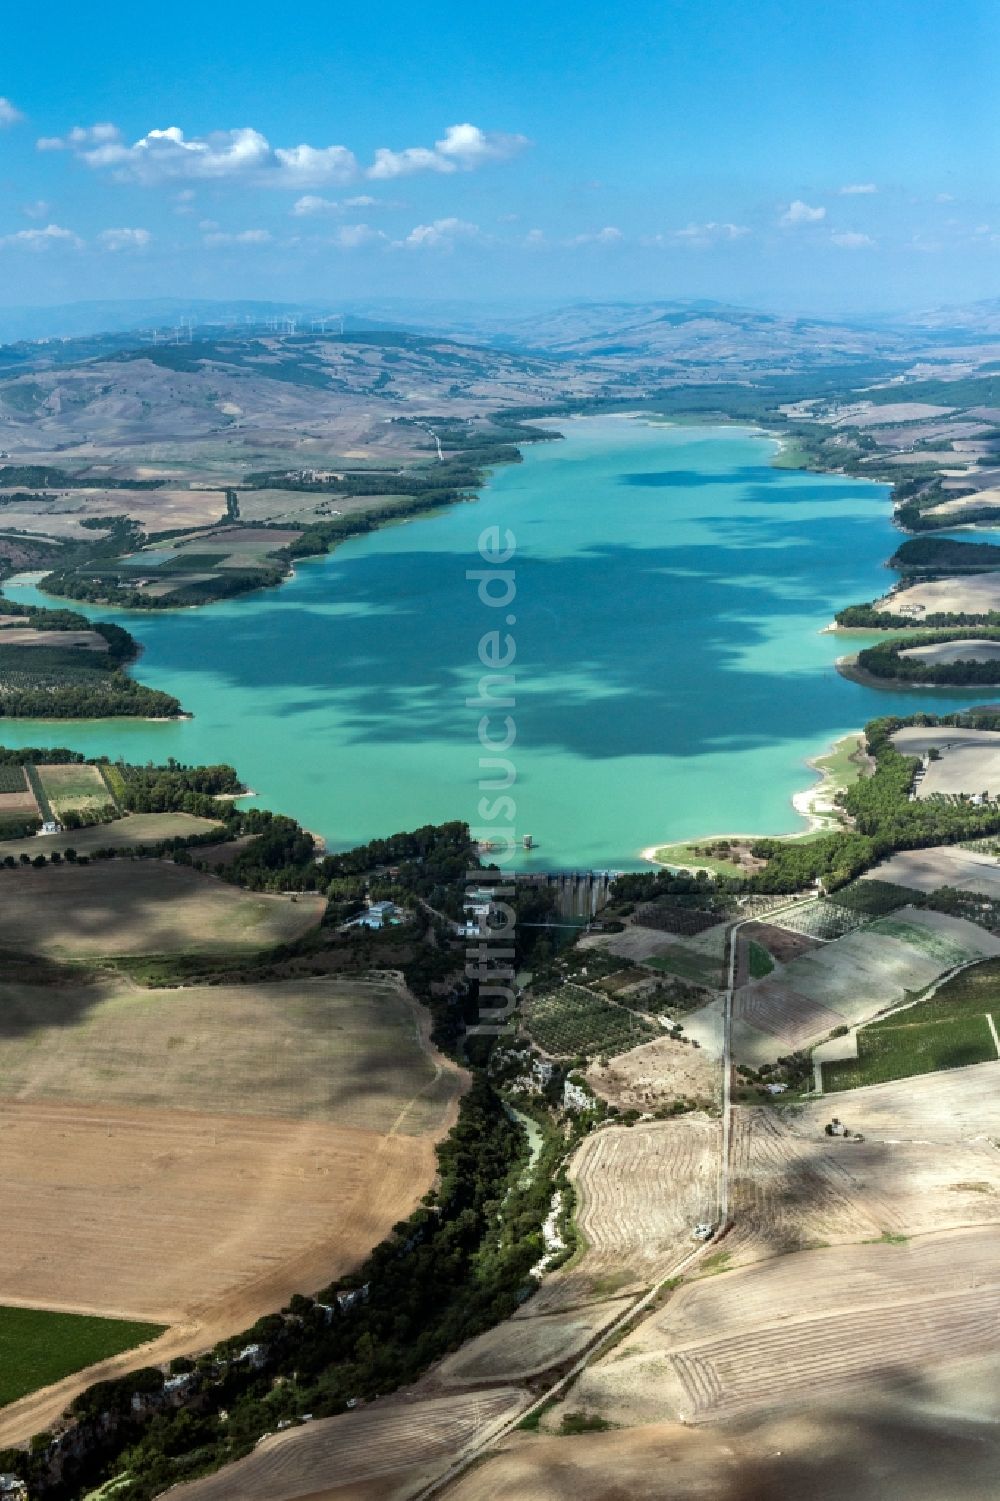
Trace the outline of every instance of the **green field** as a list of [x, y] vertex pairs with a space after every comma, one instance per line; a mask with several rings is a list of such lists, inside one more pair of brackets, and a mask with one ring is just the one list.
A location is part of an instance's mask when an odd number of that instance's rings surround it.
[[658, 971], [666, 972], [711, 988], [719, 988], [722, 983], [722, 966], [719, 958], [677, 944], [667, 946], [656, 955], [641, 962]]
[[0, 1408], [85, 1367], [149, 1341], [164, 1332], [163, 1325], [0, 1306]]
[[676, 869], [685, 869], [693, 871], [704, 869], [715, 875], [739, 877], [745, 873], [743, 868], [735, 862], [724, 858], [699, 854], [698, 850], [708, 846], [688, 843], [675, 843], [656, 848], [653, 859], [659, 864]]
[[876, 879], [861, 878], [837, 890], [828, 897], [827, 901], [850, 911], [875, 918], [889, 915], [902, 907], [923, 900], [923, 893], [897, 884]]
[[986, 1016], [991, 1015], [995, 1025], [1000, 1024], [1000, 960], [989, 960], [965, 970], [948, 981], [928, 1000], [909, 1006], [861, 1030], [858, 1037], [859, 1061], [824, 1065], [824, 1087], [833, 1091], [981, 1062], [994, 1061], [998, 1054]]
[[847, 1089], [996, 1060], [997, 1053], [986, 1015], [973, 1015], [935, 1022], [914, 1022], [865, 1028], [858, 1035], [858, 1061], [828, 1064], [823, 1067], [824, 1089], [830, 1091]]
[[620, 1053], [663, 1034], [660, 1029], [620, 1006], [613, 1005], [595, 993], [573, 984], [566, 984], [558, 989], [532, 999], [525, 1009], [525, 1021], [533, 1040], [546, 1052], [555, 1056], [569, 1056]]
[[749, 972], [752, 979], [764, 978], [774, 970], [774, 961], [768, 950], [754, 940], [749, 943]]

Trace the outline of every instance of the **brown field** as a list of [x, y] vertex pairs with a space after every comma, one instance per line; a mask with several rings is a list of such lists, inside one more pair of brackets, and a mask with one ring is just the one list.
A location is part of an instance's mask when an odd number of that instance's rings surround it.
[[970, 891], [976, 891], [995, 898], [1000, 897], [1000, 863], [990, 856], [955, 846], [939, 846], [925, 849], [899, 852], [867, 873], [869, 878], [893, 883], [918, 890], [930, 892], [946, 885]]
[[722, 1079], [717, 1062], [704, 1051], [668, 1037], [664, 1037], [612, 1058], [604, 1068], [596, 1061], [586, 1071], [587, 1082], [599, 1096], [622, 1109], [652, 1111], [679, 1098], [693, 1099], [717, 1104]]
[[[735, 993], [733, 1011], [734, 1020], [765, 1034], [774, 1041], [770, 1051], [792, 1051], [808, 1041], [829, 1031], [843, 1022], [843, 1017], [837, 1012], [785, 984], [780, 980], [766, 979], [743, 987]], [[747, 1053], [746, 1047], [737, 1047], [741, 1057]]]
[[0, 646], [42, 647], [59, 649], [78, 648], [101, 652], [108, 652], [109, 642], [96, 631], [84, 630], [46, 631], [25, 627], [0, 628]]
[[899, 653], [900, 657], [925, 663], [932, 666], [964, 661], [989, 662], [1000, 658], [1000, 642], [969, 638], [962, 640], [953, 640], [905, 649]]
[[5, 1074], [0, 1082], [0, 1133], [5, 1144], [0, 1171], [0, 1302], [144, 1318], [173, 1325], [151, 1351], [132, 1352], [10, 1406], [0, 1417], [0, 1444], [23, 1438], [49, 1423], [87, 1382], [181, 1353], [194, 1353], [282, 1305], [294, 1291], [314, 1291], [353, 1266], [416, 1205], [436, 1175], [434, 1143], [454, 1118], [463, 1076], [430, 1046], [425, 1013], [385, 982], [307, 980], [255, 987], [211, 987], [158, 991], [9, 985], [3, 998]]
[[845, 1246], [807, 1251], [686, 1283], [619, 1348], [584, 1374], [578, 1394], [615, 1421], [654, 1421], [667, 1415], [692, 1424], [724, 1422], [742, 1414], [782, 1410], [813, 1401], [819, 1388], [827, 1397], [849, 1392], [860, 1383], [920, 1376], [932, 1365], [996, 1354], [996, 1326], [1000, 1303], [1000, 1228], [986, 1228], [925, 1237], [917, 1243]]
[[877, 1239], [883, 1234], [920, 1234], [945, 1228], [1000, 1222], [1000, 1155], [983, 1139], [944, 1145], [937, 1141], [873, 1140], [862, 1123], [865, 1111], [843, 1110], [844, 1123], [867, 1137], [860, 1143], [825, 1137], [823, 1126], [838, 1112], [830, 1100], [778, 1112], [760, 1108], [739, 1108], [734, 1118], [730, 1196], [736, 1225], [723, 1243], [729, 1257], [738, 1263], [821, 1245]]
[[812, 937], [764, 922], [753, 922], [745, 925], [741, 931], [743, 938], [761, 943], [778, 963], [786, 963], [802, 954], [807, 953], [821, 946], [821, 941]]
[[435, 1382], [451, 1386], [526, 1380], [578, 1356], [596, 1336], [629, 1307], [628, 1298], [589, 1304], [572, 1312], [530, 1316], [532, 1303], [525, 1305], [524, 1316], [509, 1319], [465, 1344], [459, 1351], [447, 1357], [433, 1373]]
[[973, 615], [984, 614], [1000, 609], [1000, 573], [994, 572], [946, 578], [911, 584], [876, 602], [876, 607], [895, 613], [915, 611], [917, 616], [939, 612], [965, 613]]
[[943, 726], [926, 728], [913, 726], [898, 731], [892, 738], [894, 746], [905, 755], [923, 755], [933, 746], [941, 752], [941, 759], [930, 762], [916, 793], [920, 797], [927, 797], [935, 793], [974, 793], [988, 790], [995, 794], [1000, 790], [1000, 733]]
[[[183, 813], [160, 813], [156, 814], [132, 814], [109, 823], [47, 835], [35, 835], [28, 839], [0, 841], [0, 861], [8, 855], [19, 857], [21, 853], [50, 855], [54, 851], [74, 850], [79, 854], [88, 854], [99, 848], [129, 848], [154, 844], [177, 837], [188, 838], [222, 827], [214, 821]], [[198, 858], [203, 858], [203, 847], [195, 851]], [[209, 847], [224, 851], [228, 845]]]
[[219, 1473], [170, 1492], [179, 1501], [327, 1501], [365, 1497], [367, 1501], [402, 1501], [439, 1473], [473, 1441], [501, 1428], [526, 1402], [525, 1394], [516, 1387], [500, 1387], [475, 1393], [412, 1401], [392, 1397], [342, 1416], [322, 1420], [265, 1439], [251, 1455]]
[[672, 1264], [693, 1247], [692, 1229], [699, 1222], [717, 1218], [718, 1158], [721, 1136], [721, 1124], [698, 1114], [673, 1120], [603, 1128], [585, 1139], [571, 1163], [570, 1176], [578, 1195], [576, 1221], [586, 1246], [581, 1256], [545, 1279], [539, 1292], [526, 1304], [519, 1317], [531, 1317], [642, 1286], [668, 1274]]
[[[1000, 1138], [1000, 1062], [990, 1062], [851, 1090], [848, 1105], [847, 1096], [836, 1097], [850, 1115], [849, 1126], [863, 1133], [867, 1139], [949, 1142]], [[837, 1111], [831, 1096], [795, 1108], [794, 1129], [799, 1134], [822, 1129], [822, 1125]]]
[[410, 1135], [440, 1132], [459, 1090], [457, 1069], [443, 1066], [421, 1042], [424, 1017], [397, 985], [385, 981], [309, 978], [252, 985], [143, 989], [122, 980], [51, 986], [0, 983], [0, 1097], [231, 1114], [322, 1120], [354, 1128]]
[[33, 792], [25, 779], [24, 790], [13, 792], [0, 792], [0, 822], [12, 822], [40, 818], [40, 812]]
[[246, 892], [207, 875], [161, 861], [122, 859], [98, 865], [0, 870], [0, 947], [25, 950], [57, 958], [174, 953], [226, 953], [254, 951], [297, 940], [318, 924], [326, 905], [323, 898], [309, 894], [294, 896]]
[[4, 506], [3, 513], [6, 524], [39, 534], [83, 540], [93, 539], [93, 533], [82, 527], [80, 522], [91, 517], [127, 514], [139, 522], [147, 532], [164, 531], [210, 524], [225, 513], [225, 498], [222, 490], [163, 489], [156, 490], [95, 489], [75, 488], [59, 492], [56, 501], [34, 506], [29, 503]]
[[[473, 1469], [446, 1494], [455, 1501], [666, 1501], [799, 1501], [806, 1495], [813, 1501], [994, 1501], [1000, 1487], [1000, 1442], [995, 1401], [984, 1406], [982, 1395], [1000, 1389], [997, 1359], [988, 1357], [923, 1371], [919, 1382], [897, 1386], [883, 1379], [877, 1387], [862, 1385], [849, 1395], [823, 1395], [815, 1406], [778, 1417], [738, 1419], [712, 1430], [656, 1421], [629, 1430], [544, 1438], [515, 1432], [505, 1439], [496, 1455]], [[382, 1501], [375, 1493], [332, 1491], [309, 1501]], [[572, 1390], [562, 1408], [580, 1410]]]

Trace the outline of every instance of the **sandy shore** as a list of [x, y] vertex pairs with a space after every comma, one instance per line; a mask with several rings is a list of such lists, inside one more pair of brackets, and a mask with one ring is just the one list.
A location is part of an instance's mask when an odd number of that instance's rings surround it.
[[793, 794], [791, 800], [796, 813], [807, 821], [807, 829], [791, 834], [768, 835], [761, 833], [723, 833], [698, 836], [682, 840], [665, 840], [641, 850], [639, 855], [642, 860], [659, 868], [668, 868], [657, 857], [658, 850], [679, 845], [710, 845], [721, 840], [746, 841], [767, 838], [794, 840], [815, 832], [829, 832], [843, 827], [834, 794], [846, 785], [823, 764], [842, 746], [851, 741], [859, 749], [863, 740], [863, 732], [856, 731], [835, 741], [827, 750], [807, 760], [806, 765], [816, 773], [820, 780], [812, 786]]

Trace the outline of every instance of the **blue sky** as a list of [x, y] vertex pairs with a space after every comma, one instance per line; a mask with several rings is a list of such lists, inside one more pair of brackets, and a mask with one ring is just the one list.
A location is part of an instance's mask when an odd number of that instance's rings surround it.
[[629, 298], [702, 296], [820, 312], [893, 310], [1000, 294], [1000, 90], [1000, 4], [983, 0], [946, 7], [921, 0], [633, 0], [620, 8], [587, 0], [511, 0], [503, 5], [302, 3], [287, 8], [252, 0], [142, 9], [113, 0], [93, 9], [56, 0], [55, 7], [7, 9], [0, 70], [0, 305], [137, 295], [305, 298]]

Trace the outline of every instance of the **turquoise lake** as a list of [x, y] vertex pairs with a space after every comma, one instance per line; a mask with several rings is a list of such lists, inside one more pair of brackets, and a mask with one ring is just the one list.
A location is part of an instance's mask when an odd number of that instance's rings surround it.
[[[426, 822], [462, 818], [487, 833], [492, 826], [479, 815], [479, 709], [467, 706], [481, 673], [476, 647], [483, 633], [498, 628], [516, 639], [516, 704], [510, 711], [516, 723], [516, 833], [533, 835], [536, 849], [517, 858], [520, 868], [629, 868], [655, 842], [723, 832], [791, 833], [803, 828], [790, 797], [814, 780], [805, 760], [877, 714], [967, 705], [976, 693], [881, 693], [844, 680], [833, 660], [864, 641], [819, 633], [838, 607], [882, 594], [894, 577], [882, 565], [897, 543], [885, 486], [771, 468], [775, 441], [736, 427], [677, 427], [606, 416], [567, 422], [563, 440], [529, 446], [522, 464], [500, 469], [477, 501], [347, 542], [329, 557], [301, 563], [287, 585], [236, 601], [164, 615], [96, 609], [84, 613], [123, 620], [142, 643], [141, 678], [178, 696], [195, 717], [187, 722], [9, 722], [1, 730], [5, 744], [59, 744], [133, 760], [232, 761], [265, 806], [292, 814], [336, 849]], [[507, 611], [484, 607], [465, 571], [479, 567], [478, 536], [492, 524], [515, 533], [516, 598]], [[11, 597], [47, 601], [21, 586]]]

